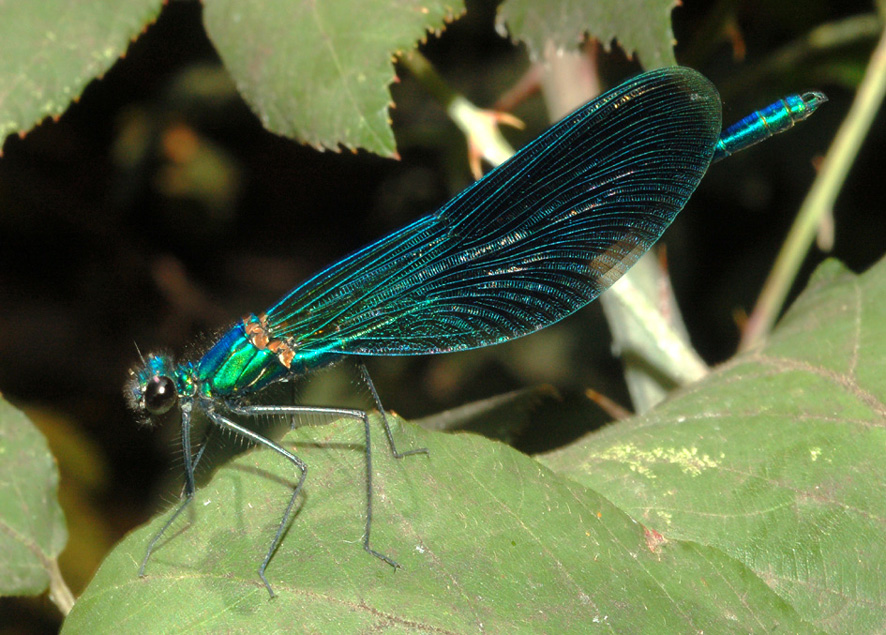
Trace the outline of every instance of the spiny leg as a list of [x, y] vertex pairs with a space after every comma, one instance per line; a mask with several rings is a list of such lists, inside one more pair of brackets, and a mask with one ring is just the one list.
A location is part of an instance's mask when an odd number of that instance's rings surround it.
[[[190, 472], [192, 478], [187, 478], [188, 470], [188, 463], [186, 459], [185, 464], [186, 480], [180, 497], [184, 499], [182, 503], [160, 530], [152, 539], [147, 547], [146, 554], [139, 569], [139, 576], [143, 578], [147, 562], [157, 543], [160, 539], [179, 516], [189, 505], [192, 502], [196, 488], [195, 482], [196, 476], [196, 470], [202, 458], [209, 443], [213, 432], [215, 428], [210, 427], [203, 436], [199, 451], [190, 464]], [[190, 438], [186, 443], [183, 436], [183, 452], [189, 452], [191, 448]], [[189, 490], [189, 483], [191, 483], [190, 495]]]
[[156, 545], [167, 530], [175, 521], [179, 516], [192, 501], [194, 497], [193, 493], [186, 495], [184, 500], [169, 519], [151, 540], [149, 543], [144, 557], [139, 568], [138, 575], [144, 577], [147, 563]]
[[181, 436], [183, 456], [185, 467], [185, 473], [184, 500], [178, 508], [150, 541], [139, 569], [138, 576], [144, 577], [147, 563], [157, 543], [169, 528], [193, 500], [195, 492], [195, 485], [194, 470], [202, 455], [205, 448], [205, 443], [195, 460], [191, 453], [191, 401], [181, 403]]
[[[356, 409], [304, 406], [241, 405], [235, 404], [229, 404], [230, 410], [239, 415], [253, 417], [259, 416], [284, 417], [313, 414], [335, 415], [357, 419], [363, 422], [366, 449], [365, 460], [367, 468], [366, 489], [367, 508], [366, 521], [363, 539], [363, 547], [366, 552], [382, 560], [395, 568], [400, 568], [399, 563], [387, 556], [373, 549], [370, 543], [371, 530], [373, 511], [373, 477], [371, 447], [371, 434], [368, 414], [364, 411]], [[392, 447], [397, 458], [423, 451], [419, 450], [400, 454]], [[390, 430], [386, 426], [389, 440], [393, 439]]]
[[385, 431], [393, 456], [398, 459], [407, 456], [419, 454], [429, 454], [428, 448], [419, 448], [410, 450], [403, 452], [398, 451], [394, 440], [392, 431], [389, 424], [386, 412], [382, 404], [373, 382], [364, 363], [360, 363], [359, 367], [362, 377], [369, 389], [376, 405], [381, 415]]
[[271, 598], [276, 597], [273, 589], [266, 577], [265, 572], [270, 561], [280, 543], [296, 500], [305, 482], [307, 473], [307, 465], [298, 457], [275, 442], [255, 432], [236, 423], [218, 412], [210, 406], [206, 411], [208, 416], [213, 423], [238, 435], [253, 443], [263, 445], [285, 457], [295, 465], [300, 471], [300, 476], [282, 516], [278, 528], [258, 571], [259, 576], [267, 589]]

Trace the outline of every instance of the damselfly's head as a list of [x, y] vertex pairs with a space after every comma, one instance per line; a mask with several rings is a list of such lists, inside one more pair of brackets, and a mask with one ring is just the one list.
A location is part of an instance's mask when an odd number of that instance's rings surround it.
[[151, 424], [171, 411], [178, 405], [181, 397], [193, 393], [189, 388], [189, 374], [175, 364], [171, 356], [163, 354], [153, 354], [144, 359], [141, 367], [130, 371], [130, 379], [125, 386], [125, 394], [128, 402], [143, 423]]

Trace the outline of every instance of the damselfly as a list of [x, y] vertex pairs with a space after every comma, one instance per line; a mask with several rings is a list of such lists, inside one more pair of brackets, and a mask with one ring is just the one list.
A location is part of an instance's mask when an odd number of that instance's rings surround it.
[[[271, 596], [274, 592], [264, 573], [279, 543], [306, 476], [307, 464], [281, 445], [241, 424], [258, 416], [289, 417], [312, 411], [362, 420], [366, 442], [367, 515], [363, 544], [366, 551], [397, 568], [397, 562], [371, 548], [372, 480], [369, 421], [365, 412], [351, 409], [256, 405], [249, 400], [269, 385], [294, 378], [347, 357], [441, 354], [498, 344], [547, 327], [586, 305], [623, 275], [660, 237], [695, 189], [712, 162], [754, 144], [806, 118], [827, 99], [818, 92], [790, 96], [754, 114], [721, 133], [721, 107], [718, 92], [708, 80], [692, 69], [671, 67], [640, 74], [576, 110], [438, 210], [373, 243], [315, 275], [263, 313], [242, 318], [199, 360], [177, 363], [165, 355], [149, 355], [126, 388], [134, 409], [151, 420], [176, 419], [181, 428], [185, 483], [183, 503], [149, 545], [139, 571], [142, 576], [156, 542], [195, 496], [194, 469], [205, 446], [194, 456], [191, 437], [192, 418], [199, 412], [216, 426], [271, 449], [292, 463], [300, 476], [258, 572]], [[375, 390], [369, 383], [395, 457], [425, 452], [424, 448], [399, 452]]]

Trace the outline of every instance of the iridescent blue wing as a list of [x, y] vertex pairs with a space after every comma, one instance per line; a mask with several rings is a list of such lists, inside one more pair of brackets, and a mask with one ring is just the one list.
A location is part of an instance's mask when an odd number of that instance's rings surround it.
[[616, 281], [658, 239], [690, 197], [709, 165], [721, 130], [720, 98], [712, 83], [693, 70], [675, 67], [645, 73], [623, 84], [576, 110], [437, 211], [370, 245], [312, 277], [266, 312], [270, 336], [285, 339], [303, 359], [326, 353], [389, 355], [426, 354], [476, 348], [505, 341], [542, 329], [584, 306]]

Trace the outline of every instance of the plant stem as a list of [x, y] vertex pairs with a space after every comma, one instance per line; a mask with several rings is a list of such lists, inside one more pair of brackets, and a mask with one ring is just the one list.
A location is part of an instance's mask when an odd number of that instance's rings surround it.
[[739, 352], [750, 350], [760, 345], [770, 332], [783, 306], [784, 302], [823, 219], [832, 213], [835, 200], [886, 93], [886, 30], [884, 30], [872, 57], [852, 105], [822, 163], [818, 176], [803, 204], [749, 319], [739, 346]]

